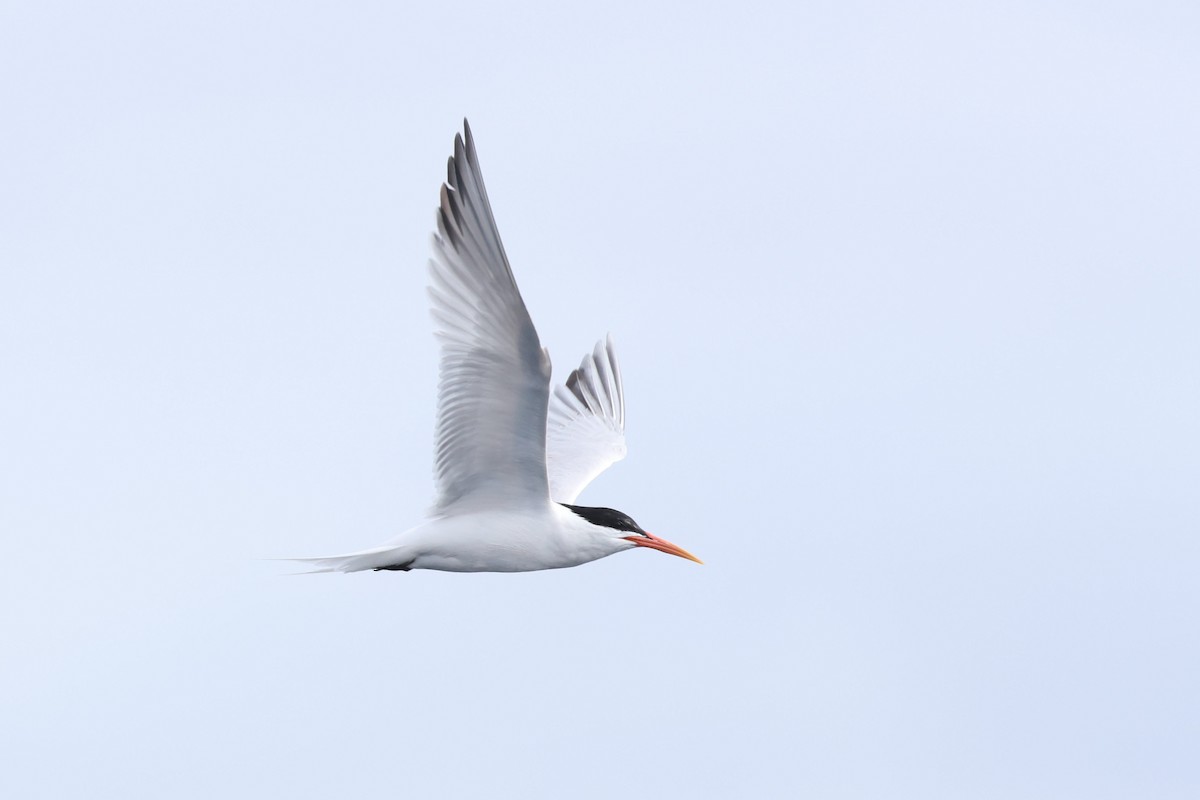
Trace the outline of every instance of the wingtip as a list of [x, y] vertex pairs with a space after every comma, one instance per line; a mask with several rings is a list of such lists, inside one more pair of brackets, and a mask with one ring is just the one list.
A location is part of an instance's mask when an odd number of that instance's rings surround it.
[[454, 154], [451, 158], [451, 165], [454, 165], [455, 161], [461, 161], [465, 160], [467, 150], [465, 141], [461, 133], [456, 133], [454, 144]]
[[[476, 152], [472, 130], [466, 117], [463, 118], [463, 131], [461, 139], [463, 142], [463, 152], [467, 163], [471, 165], [472, 169], [478, 170], [478, 160]], [[456, 149], [456, 155], [459, 150]]]

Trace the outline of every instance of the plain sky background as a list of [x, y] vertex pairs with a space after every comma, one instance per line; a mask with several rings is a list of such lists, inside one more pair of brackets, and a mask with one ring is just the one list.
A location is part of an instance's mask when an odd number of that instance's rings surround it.
[[[1194, 798], [1200, 795], [1200, 101], [1200, 11], [1194, 2], [572, 4], [201, 2], [0, 4], [0, 624], [0, 795], [7, 797], [570, 798], [659, 797], [965, 798]], [[608, 330], [619, 344], [628, 399], [630, 455], [581, 497], [620, 510], [707, 560], [705, 567], [639, 550], [571, 570], [520, 575], [376, 574], [292, 577], [269, 557], [331, 554], [373, 545], [418, 522], [430, 502], [436, 362], [424, 286], [438, 187], [462, 116], [470, 117], [496, 216], [522, 291], [561, 377]]]

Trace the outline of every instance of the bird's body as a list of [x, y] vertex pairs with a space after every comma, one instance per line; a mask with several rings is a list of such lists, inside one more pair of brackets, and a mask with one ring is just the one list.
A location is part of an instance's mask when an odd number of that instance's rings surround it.
[[554, 392], [550, 392], [551, 367], [512, 275], [490, 208], [469, 127], [464, 123], [465, 138], [457, 137], [442, 192], [430, 270], [430, 293], [441, 349], [435, 464], [438, 498], [429, 520], [382, 546], [339, 556], [303, 560], [319, 571], [397, 570], [426, 569], [459, 572], [515, 572], [572, 567], [641, 545], [697, 561], [686, 551], [643, 530], [626, 515], [611, 509], [573, 505], [579, 493], [593, 478], [625, 454], [623, 385], [611, 338], [599, 344]]
[[391, 544], [349, 556], [313, 560], [315, 565], [348, 571], [429, 569], [453, 572], [517, 572], [572, 567], [609, 555], [631, 546], [620, 539], [593, 535], [594, 526], [559, 504], [548, 501], [538, 507], [492, 509], [433, 518], [401, 535]]

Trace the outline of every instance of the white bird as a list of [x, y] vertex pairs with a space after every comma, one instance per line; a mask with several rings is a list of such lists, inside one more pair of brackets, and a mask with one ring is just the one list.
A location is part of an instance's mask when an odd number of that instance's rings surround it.
[[643, 547], [701, 562], [685, 550], [644, 530], [626, 514], [609, 508], [573, 505], [583, 488], [609, 466], [625, 456], [625, 408], [621, 376], [611, 337], [598, 345], [554, 392], [550, 392], [551, 365], [518, 289], [491, 212], [470, 128], [464, 119], [464, 136], [457, 135], [441, 192], [430, 267], [432, 312], [438, 326], [440, 355], [435, 467], [438, 496], [429, 520], [379, 547], [339, 556], [305, 559], [317, 572], [428, 569], [461, 572], [515, 572], [572, 567], [623, 551]]

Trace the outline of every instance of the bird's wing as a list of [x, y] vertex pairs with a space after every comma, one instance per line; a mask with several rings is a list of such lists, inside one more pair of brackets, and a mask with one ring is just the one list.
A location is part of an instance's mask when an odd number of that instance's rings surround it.
[[548, 498], [545, 452], [546, 425], [551, 367], [517, 286], [492, 215], [469, 126], [464, 122], [465, 138], [456, 136], [453, 156], [449, 159], [447, 181], [442, 187], [430, 265], [432, 312], [438, 326], [440, 357], [435, 469], [438, 495], [434, 511], [520, 505]]
[[624, 433], [625, 410], [622, 380], [613, 342], [610, 335], [605, 342], [598, 342], [593, 352], [584, 357], [580, 366], [570, 374], [564, 384], [556, 387], [551, 400], [547, 430], [547, 466], [551, 497], [559, 503], [573, 503], [583, 489], [598, 475], [627, 454]]

